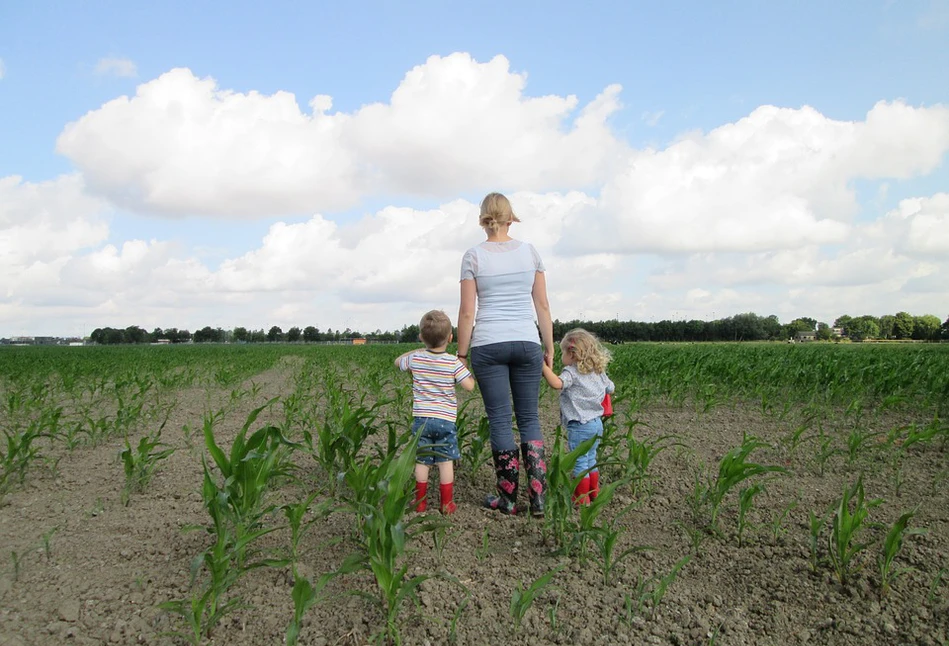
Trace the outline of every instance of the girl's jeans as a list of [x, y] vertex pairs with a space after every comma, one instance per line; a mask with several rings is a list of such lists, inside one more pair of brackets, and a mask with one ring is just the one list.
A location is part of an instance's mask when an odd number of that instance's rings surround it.
[[516, 451], [518, 447], [514, 439], [512, 425], [512, 403], [521, 442], [542, 441], [538, 409], [543, 360], [543, 348], [538, 342], [509, 341], [474, 347], [470, 351], [472, 369], [479, 386], [489, 423], [491, 446], [493, 451]]
[[592, 438], [597, 438], [591, 448], [583, 455], [579, 457], [572, 473], [575, 478], [589, 471], [596, 471], [597, 450], [603, 433], [602, 419], [598, 417], [584, 423], [573, 421], [567, 421], [567, 435], [569, 450], [574, 450], [583, 442]]

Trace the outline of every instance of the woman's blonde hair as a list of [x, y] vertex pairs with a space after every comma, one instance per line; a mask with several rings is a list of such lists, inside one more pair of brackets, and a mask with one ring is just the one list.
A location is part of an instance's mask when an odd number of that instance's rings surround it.
[[608, 364], [612, 357], [609, 351], [603, 346], [595, 335], [581, 327], [566, 332], [560, 344], [562, 352], [570, 352], [573, 356], [578, 370], [581, 374], [598, 373], [604, 373]]
[[481, 227], [495, 233], [503, 226], [514, 222], [521, 222], [513, 212], [511, 205], [507, 197], [502, 194], [494, 192], [487, 195], [481, 202], [479, 223]]

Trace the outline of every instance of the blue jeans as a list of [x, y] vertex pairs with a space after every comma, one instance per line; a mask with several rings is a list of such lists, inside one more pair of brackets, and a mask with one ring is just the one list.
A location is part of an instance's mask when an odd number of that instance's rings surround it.
[[597, 417], [585, 423], [581, 423], [577, 421], [567, 421], [567, 437], [569, 449], [574, 450], [583, 442], [592, 438], [597, 438], [592, 447], [584, 454], [578, 458], [573, 471], [573, 477], [577, 477], [586, 472], [596, 471], [597, 451], [603, 432], [602, 418]]
[[489, 422], [491, 446], [493, 451], [515, 451], [519, 448], [513, 437], [512, 418], [512, 401], [521, 443], [542, 440], [538, 409], [543, 360], [543, 349], [539, 343], [519, 341], [508, 341], [470, 348], [471, 366], [479, 387]]

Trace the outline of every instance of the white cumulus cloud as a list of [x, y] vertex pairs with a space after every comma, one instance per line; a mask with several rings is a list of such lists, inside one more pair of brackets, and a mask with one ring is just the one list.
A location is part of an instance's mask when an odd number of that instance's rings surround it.
[[168, 215], [203, 214], [252, 217], [313, 212], [346, 208], [373, 194], [402, 194], [447, 197], [464, 190], [579, 187], [595, 185], [621, 160], [627, 147], [612, 135], [606, 121], [619, 107], [619, 86], [611, 86], [582, 108], [574, 96], [526, 96], [526, 76], [512, 71], [503, 55], [481, 64], [464, 53], [445, 57], [434, 56], [408, 72], [387, 102], [370, 104], [352, 113], [329, 113], [331, 98], [319, 94], [310, 103], [313, 112], [303, 113], [294, 95], [282, 91], [269, 95], [222, 90], [212, 78], [198, 79], [188, 69], [176, 69], [138, 87], [135, 96], [115, 99], [66, 126], [56, 145], [83, 173], [91, 187], [125, 208]]
[[603, 186], [595, 219], [584, 215], [569, 224], [579, 233], [568, 242], [574, 250], [604, 249], [621, 252], [642, 251], [670, 252], [725, 251], [755, 252], [843, 242], [851, 232], [851, 219], [859, 207], [852, 183], [857, 178], [909, 177], [933, 171], [949, 148], [949, 107], [914, 108], [903, 103], [877, 103], [862, 122], [832, 121], [812, 108], [791, 109], [762, 106], [740, 121], [703, 133], [688, 133], [662, 150], [643, 150], [630, 155], [625, 169]]

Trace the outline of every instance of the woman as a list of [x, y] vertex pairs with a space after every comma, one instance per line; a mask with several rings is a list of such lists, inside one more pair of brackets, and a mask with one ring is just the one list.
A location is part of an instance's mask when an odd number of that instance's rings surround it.
[[486, 241], [468, 250], [463, 257], [461, 271], [461, 303], [458, 320], [458, 357], [470, 363], [480, 389], [489, 423], [492, 452], [497, 478], [497, 495], [488, 496], [485, 506], [507, 514], [516, 514], [519, 468], [518, 449], [511, 424], [512, 404], [518, 427], [521, 452], [527, 472], [531, 514], [536, 517], [543, 517], [546, 486], [546, 462], [538, 410], [540, 382], [544, 362], [552, 368], [554, 353], [552, 323], [546, 288], [545, 267], [533, 246], [509, 236], [510, 225], [518, 221], [506, 196], [491, 192], [481, 203], [480, 224], [487, 236]]

